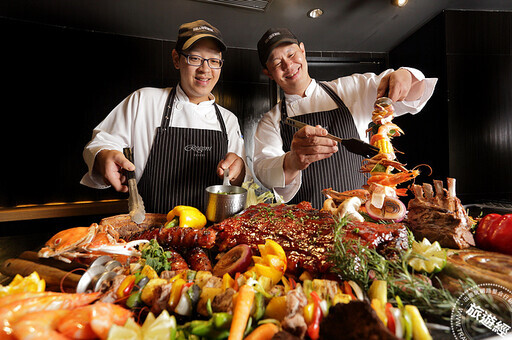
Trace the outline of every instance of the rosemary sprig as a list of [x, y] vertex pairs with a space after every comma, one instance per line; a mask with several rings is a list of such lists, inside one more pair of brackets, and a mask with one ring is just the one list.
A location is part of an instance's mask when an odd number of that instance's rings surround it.
[[[358, 240], [345, 240], [344, 236], [346, 232], [345, 227], [347, 223], [347, 219], [342, 219], [335, 224], [335, 240], [334, 249], [331, 259], [334, 264], [333, 270], [347, 280], [352, 280], [358, 283], [367, 292], [373, 279], [386, 280], [388, 289], [388, 295], [392, 297], [399, 296], [404, 303], [416, 305], [422, 311], [436, 315], [449, 316], [456, 299], [450, 292], [444, 289], [437, 288], [432, 285], [430, 277], [417, 273], [411, 273], [408, 269], [407, 263], [410, 256], [414, 256], [411, 250], [405, 251], [396, 250], [399, 255], [399, 259], [387, 259], [376, 251], [365, 246]], [[410, 240], [413, 234], [408, 234]]]

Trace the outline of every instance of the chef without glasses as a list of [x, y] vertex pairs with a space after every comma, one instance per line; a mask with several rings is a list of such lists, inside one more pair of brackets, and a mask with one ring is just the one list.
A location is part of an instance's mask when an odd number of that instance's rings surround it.
[[[304, 43], [300, 42], [296, 36], [286, 28], [271, 28], [264, 33], [257, 45], [260, 61], [263, 67], [263, 73], [276, 82], [284, 90], [284, 99], [264, 115], [257, 128], [255, 135], [254, 158], [254, 175], [268, 188], [273, 188], [286, 202], [297, 203], [301, 201], [310, 201], [315, 208], [321, 208], [323, 200], [322, 189], [332, 188], [338, 191], [360, 189], [365, 182], [363, 175], [360, 171], [362, 157], [348, 152], [331, 139], [325, 137], [328, 133], [343, 138], [366, 139], [366, 130], [371, 119], [374, 103], [377, 98], [387, 94], [394, 102], [396, 115], [419, 112], [432, 95], [437, 79], [427, 78], [419, 71], [411, 68], [389, 69], [378, 75], [369, 73], [352, 75], [327, 82], [318, 82], [309, 76]], [[283, 123], [286, 116], [311, 125], [297, 131]]]

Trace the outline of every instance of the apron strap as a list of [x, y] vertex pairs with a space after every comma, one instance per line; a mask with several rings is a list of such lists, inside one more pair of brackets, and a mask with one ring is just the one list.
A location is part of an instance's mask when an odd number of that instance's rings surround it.
[[217, 118], [219, 122], [221, 127], [221, 130], [226, 136], [227, 139], [227, 131], [226, 126], [221, 114], [220, 109], [219, 109], [217, 104], [215, 102], [214, 104], [215, 110], [217, 117]]
[[[338, 108], [340, 108], [344, 105], [340, 97], [324, 82], [318, 82], [318, 84], [321, 88], [325, 90], [327, 94], [331, 97], [336, 104], [337, 104]], [[287, 117], [287, 111], [285, 97], [283, 96], [281, 100], [281, 119], [284, 123], [284, 121]]]
[[167, 98], [163, 113], [160, 127], [165, 131], [169, 126], [170, 121], [172, 116], [172, 108], [174, 101], [174, 100], [176, 93], [176, 87], [172, 87], [170, 92]]
[[283, 96], [281, 100], [281, 120], [284, 124], [284, 122], [288, 116], [287, 115], [287, 111], [285, 97]]
[[319, 86], [323, 88], [327, 93], [334, 101], [337, 105], [338, 107], [342, 107], [343, 104], [341, 99], [334, 91], [334, 90], [324, 82], [318, 82]]

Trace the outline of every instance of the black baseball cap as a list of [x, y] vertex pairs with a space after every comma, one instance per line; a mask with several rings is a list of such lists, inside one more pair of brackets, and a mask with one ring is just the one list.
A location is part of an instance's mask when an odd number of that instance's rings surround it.
[[266, 63], [270, 55], [275, 48], [284, 43], [294, 43], [299, 45], [299, 41], [295, 35], [290, 31], [286, 28], [269, 28], [263, 35], [258, 42], [257, 46], [258, 50], [259, 58], [262, 65], [266, 68]]
[[219, 30], [207, 22], [203, 20], [197, 20], [197, 21], [186, 23], [181, 25], [179, 29], [177, 42], [175, 48], [178, 52], [189, 48], [196, 42], [201, 39], [206, 38], [211, 38], [215, 39], [218, 43], [221, 51], [226, 51], [227, 47], [223, 41], [222, 36]]

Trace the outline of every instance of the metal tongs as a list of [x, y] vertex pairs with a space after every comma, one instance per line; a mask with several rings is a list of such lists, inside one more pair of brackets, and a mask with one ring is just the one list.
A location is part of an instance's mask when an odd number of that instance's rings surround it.
[[[129, 197], [128, 201], [129, 215], [132, 221], [137, 224], [141, 224], [145, 218], [145, 209], [144, 204], [142, 198], [138, 192], [138, 190], [134, 171], [129, 171], [125, 170], [125, 174], [126, 173], [129, 191]], [[123, 149], [123, 153], [128, 160], [133, 163], [133, 156], [132, 149], [128, 147]]]
[[[325, 137], [336, 141], [344, 146], [349, 152], [360, 155], [366, 158], [370, 158], [378, 154], [379, 150], [378, 148], [367, 143], [361, 140], [355, 138], [343, 139], [329, 134], [325, 136]], [[308, 125], [308, 124], [301, 122], [291, 118], [287, 117], [284, 122], [289, 125], [297, 129], [301, 128]]]

